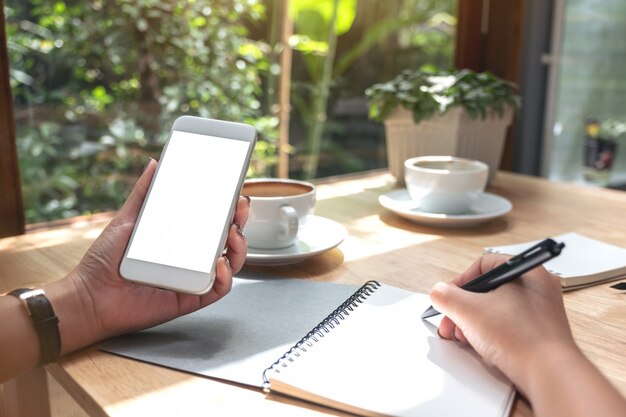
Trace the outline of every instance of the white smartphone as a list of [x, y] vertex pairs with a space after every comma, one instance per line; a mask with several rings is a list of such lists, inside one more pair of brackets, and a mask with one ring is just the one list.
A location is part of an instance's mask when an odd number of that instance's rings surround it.
[[138, 283], [187, 293], [202, 294], [210, 291], [215, 278], [216, 262], [223, 253], [239, 195], [248, 167], [257, 136], [256, 130], [251, 125], [187, 116], [183, 116], [175, 120], [120, 265], [120, 273], [123, 278]]

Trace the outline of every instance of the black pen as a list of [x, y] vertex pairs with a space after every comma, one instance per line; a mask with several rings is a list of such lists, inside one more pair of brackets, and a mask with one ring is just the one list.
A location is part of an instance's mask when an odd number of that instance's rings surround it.
[[[551, 239], [547, 239], [511, 258], [506, 262], [461, 286], [461, 288], [471, 292], [475, 292], [482, 293], [490, 291], [520, 276], [530, 270], [559, 255], [564, 247], [564, 243], [558, 243]], [[440, 314], [438, 311], [431, 306], [422, 314], [421, 318], [424, 319]]]

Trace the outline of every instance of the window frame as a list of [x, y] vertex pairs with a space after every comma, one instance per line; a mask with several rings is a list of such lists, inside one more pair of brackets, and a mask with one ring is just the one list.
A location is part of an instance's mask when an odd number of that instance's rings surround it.
[[0, 109], [4, 110], [0, 114], [0, 237], [12, 236], [24, 233], [25, 228], [24, 211], [19, 172], [19, 162], [17, 153], [15, 127], [12, 95], [10, 85], [8, 56], [7, 41], [5, 27], [4, 1], [0, 0]]

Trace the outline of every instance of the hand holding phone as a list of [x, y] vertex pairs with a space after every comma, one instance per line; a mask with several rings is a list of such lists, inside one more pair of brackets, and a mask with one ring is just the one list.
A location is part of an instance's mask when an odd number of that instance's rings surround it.
[[136, 223], [120, 266], [120, 275], [126, 279], [142, 284], [196, 294], [203, 294], [210, 290], [214, 280], [216, 263], [223, 251], [235, 207], [257, 137], [256, 130], [251, 126], [242, 124], [188, 116], [182, 116], [175, 121], [164, 149], [156, 172]]

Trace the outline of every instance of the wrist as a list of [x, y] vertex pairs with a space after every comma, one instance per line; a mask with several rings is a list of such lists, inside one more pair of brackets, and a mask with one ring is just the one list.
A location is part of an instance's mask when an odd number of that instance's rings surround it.
[[555, 383], [557, 386], [567, 370], [586, 359], [574, 342], [569, 343], [543, 342], [540, 347], [533, 348], [519, 364], [521, 377], [519, 378], [518, 387], [528, 398], [534, 398], [547, 392], [551, 392]]
[[18, 288], [7, 294], [19, 299], [25, 311], [30, 318], [36, 332], [39, 345], [39, 355], [38, 366], [42, 366], [57, 360], [60, 353], [60, 338], [58, 326], [58, 319], [46, 294], [42, 289]]
[[546, 349], [533, 349], [536, 353], [530, 363], [526, 366], [528, 374], [524, 384], [523, 392], [531, 403], [535, 415], [550, 416], [588, 416], [592, 415], [611, 416], [626, 416], [626, 403], [619, 392], [584, 355], [573, 341], [569, 343], [554, 343]]
[[98, 333], [100, 327], [95, 319], [90, 296], [84, 289], [81, 289], [80, 281], [72, 273], [61, 280], [46, 285], [43, 287], [52, 305], [59, 320], [58, 324], [61, 341], [61, 355], [69, 353], [91, 344], [99, 340]]

